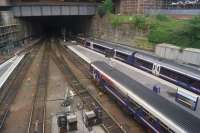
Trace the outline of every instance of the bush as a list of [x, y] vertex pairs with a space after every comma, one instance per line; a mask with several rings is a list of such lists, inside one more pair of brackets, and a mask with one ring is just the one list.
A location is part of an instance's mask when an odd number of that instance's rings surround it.
[[113, 11], [113, 4], [112, 0], [105, 0], [103, 4], [104, 7], [107, 13], [112, 13]]
[[160, 21], [168, 21], [169, 19], [169, 17], [165, 15], [161, 14], [157, 14], [159, 15], [156, 15], [156, 19]]
[[188, 23], [185, 23], [184, 27], [178, 30], [174, 31], [174, 34], [172, 43], [173, 43], [180, 46], [187, 47], [200, 48], [200, 16], [197, 16], [195, 17], [187, 22]]
[[133, 22], [134, 26], [139, 29], [143, 30], [147, 28], [146, 18], [143, 16], [136, 16], [134, 21]]
[[97, 10], [99, 16], [102, 17], [105, 15], [106, 15], [106, 11], [104, 7], [105, 6], [99, 6]]
[[102, 16], [106, 15], [106, 13], [112, 13], [113, 9], [113, 4], [112, 0], [105, 0], [101, 6], [99, 6], [97, 10], [100, 17], [104, 17]]
[[113, 17], [111, 21], [111, 25], [115, 28], [122, 24], [122, 22], [119, 17]]
[[171, 32], [165, 29], [158, 27], [159, 28], [154, 28], [150, 30], [148, 37], [149, 41], [153, 43], [159, 43], [168, 42], [170, 39]]

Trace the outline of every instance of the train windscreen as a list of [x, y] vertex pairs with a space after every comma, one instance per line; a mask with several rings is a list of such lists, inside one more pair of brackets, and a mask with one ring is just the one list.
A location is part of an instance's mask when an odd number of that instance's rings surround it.
[[193, 110], [197, 110], [196, 109], [198, 102], [198, 95], [195, 95], [195, 96], [183, 91], [180, 89], [178, 89], [176, 95], [176, 101], [185, 106]]
[[179, 95], [178, 97], [177, 95], [176, 101], [191, 109], [193, 110], [197, 109], [195, 108], [196, 106], [196, 102], [195, 102], [191, 100], [186, 97]]
[[86, 47], [90, 47], [90, 42], [86, 42]]

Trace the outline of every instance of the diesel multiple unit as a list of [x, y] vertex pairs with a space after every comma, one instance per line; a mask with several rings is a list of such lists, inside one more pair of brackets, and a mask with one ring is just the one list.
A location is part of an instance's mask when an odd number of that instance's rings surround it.
[[172, 103], [159, 95], [158, 95], [141, 84], [135, 81], [123, 73], [117, 70], [104, 62], [97, 61], [92, 63], [90, 67], [90, 73], [93, 78], [101, 87], [101, 89], [111, 95], [124, 110], [129, 113], [130, 116], [149, 129], [156, 133], [174, 132], [179, 133], [199, 133], [200, 129], [200, 119], [199, 119], [191, 114]]
[[161, 59], [157, 57], [141, 52], [135, 51], [137, 50], [132, 49], [106, 42], [93, 40], [82, 38], [78, 38], [78, 41], [85, 47], [103, 54], [111, 56], [116, 59], [143, 70], [170, 82], [177, 85], [182, 87], [187, 90], [192, 92], [198, 95], [200, 94], [200, 71], [199, 71], [195, 69], [174, 63], [167, 60]]

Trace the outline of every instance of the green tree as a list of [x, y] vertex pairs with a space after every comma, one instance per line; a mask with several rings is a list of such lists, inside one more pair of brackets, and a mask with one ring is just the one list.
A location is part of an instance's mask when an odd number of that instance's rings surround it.
[[172, 37], [171, 42], [180, 46], [187, 47], [200, 48], [200, 16], [195, 16], [195, 17], [187, 22], [184, 27], [173, 32], [173, 33]]
[[195, 17], [189, 21], [188, 25], [187, 23], [188, 30], [189, 31], [187, 31], [190, 38], [193, 43], [198, 40], [200, 40], [200, 16], [197, 16]]
[[113, 4], [112, 0], [105, 0], [103, 4], [103, 6], [104, 6], [107, 13], [112, 13], [113, 9]]
[[98, 13], [100, 17], [102, 17], [106, 14], [108, 13], [112, 13], [113, 9], [113, 4], [112, 0], [105, 0], [104, 2], [103, 0], [102, 6], [101, 4], [98, 8]]

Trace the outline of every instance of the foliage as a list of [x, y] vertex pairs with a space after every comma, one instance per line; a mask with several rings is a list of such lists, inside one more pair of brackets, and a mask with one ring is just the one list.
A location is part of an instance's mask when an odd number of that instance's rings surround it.
[[111, 25], [115, 28], [125, 23], [133, 25], [136, 28], [145, 32], [147, 36], [149, 42], [154, 44], [163, 43], [168, 43], [176, 45], [184, 48], [185, 47], [200, 48], [200, 16], [197, 16], [190, 20], [177, 20], [164, 15], [150, 16], [123, 16], [109, 14], [109, 18]]
[[156, 14], [156, 19], [160, 21], [168, 21], [169, 19], [170, 18], [166, 15], [162, 14], [158, 14], [157, 16]]
[[102, 17], [106, 14], [106, 12], [105, 7], [101, 5], [101, 6], [98, 7], [97, 10], [99, 16]]
[[156, 16], [156, 20], [155, 20], [152, 22], [150, 27], [149, 30], [148, 38], [150, 42], [155, 43], [164, 43], [162, 42], [170, 43], [172, 39], [172, 37], [174, 33], [177, 29], [181, 29], [183, 27], [184, 23], [184, 21], [177, 20], [173, 19], [168, 19], [167, 21], [163, 21], [163, 18], [162, 21], [158, 20]]
[[143, 30], [147, 28], [146, 18], [143, 16], [136, 16], [134, 21], [133, 22], [134, 26], [139, 29]]
[[97, 11], [100, 17], [102, 17], [106, 14], [108, 13], [112, 13], [113, 9], [113, 4], [112, 0], [107, 0], [103, 1], [103, 4], [98, 7]]
[[122, 24], [121, 20], [119, 19], [121, 18], [116, 17], [112, 19], [111, 22], [112, 26], [115, 28]]
[[174, 36], [172, 36], [172, 40], [170, 42], [177, 45], [184, 47], [187, 47], [200, 48], [200, 16], [197, 16], [195, 17], [187, 22], [187, 23], [184, 24], [184, 27], [173, 32]]
[[105, 0], [103, 4], [104, 7], [107, 13], [112, 13], [113, 9], [113, 4], [112, 0]]
[[135, 18], [132, 16], [116, 16], [111, 14], [110, 16], [109, 14], [109, 18], [111, 25], [115, 28], [116, 28], [122, 24], [126, 23], [130, 23], [133, 22]]

